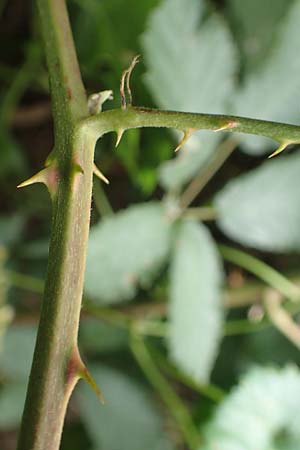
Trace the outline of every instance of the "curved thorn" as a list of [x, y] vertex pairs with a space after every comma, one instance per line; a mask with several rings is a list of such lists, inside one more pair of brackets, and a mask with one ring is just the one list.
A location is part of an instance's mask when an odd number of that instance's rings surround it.
[[104, 175], [98, 168], [94, 163], [93, 168], [93, 172], [95, 175], [96, 176], [101, 180], [107, 184], [109, 184], [109, 181]]
[[180, 149], [187, 141], [190, 137], [196, 130], [192, 128], [190, 128], [186, 130], [183, 130], [184, 135], [183, 136], [183, 137], [177, 146], [175, 150], [175, 152], [178, 152]]
[[117, 130], [116, 133], [117, 133], [117, 137], [115, 145], [116, 148], [119, 144], [123, 135], [124, 131], [122, 128], [121, 130]]
[[79, 373], [80, 377], [88, 383], [97, 396], [99, 400], [103, 405], [105, 402], [103, 395], [97, 384], [91, 374], [88, 370], [86, 366], [82, 363], [82, 367], [80, 368]]
[[67, 366], [66, 375], [66, 386], [72, 386], [80, 378], [86, 381], [92, 388], [96, 394], [101, 403], [104, 404], [104, 399], [102, 394], [95, 381], [86, 367], [81, 358], [77, 344], [75, 348], [74, 348]]
[[280, 153], [285, 150], [288, 145], [292, 143], [293, 142], [288, 141], [284, 141], [286, 142], [281, 143], [279, 147], [270, 155], [268, 157], [269, 159], [272, 158]]

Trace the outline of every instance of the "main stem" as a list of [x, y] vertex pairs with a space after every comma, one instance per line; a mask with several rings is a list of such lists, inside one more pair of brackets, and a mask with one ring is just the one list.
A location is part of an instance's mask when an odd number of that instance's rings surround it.
[[54, 122], [55, 148], [53, 159], [55, 163], [54, 179], [48, 189], [52, 189], [53, 215], [48, 268], [38, 333], [17, 450], [57, 450], [59, 446], [66, 408], [72, 391], [79, 377], [78, 372], [81, 363], [77, 348], [77, 337], [82, 295], [89, 224], [91, 199], [94, 140], [85, 136], [76, 134], [75, 130], [78, 122], [87, 116], [87, 103], [75, 52], [66, 6], [64, 0], [38, 0], [38, 5], [50, 78]]
[[300, 127], [290, 125], [236, 117], [161, 111], [139, 108], [130, 108], [105, 112], [88, 118], [87, 103], [78, 65], [67, 12], [64, 0], [37, 0], [40, 15], [50, 79], [54, 121], [55, 149], [47, 163], [48, 166], [43, 175], [38, 174], [36, 181], [43, 180], [47, 185], [51, 194], [53, 205], [53, 215], [48, 268], [39, 328], [18, 444], [18, 450], [58, 450], [67, 405], [72, 391], [81, 373], [86, 372], [79, 355], [77, 347], [78, 328], [81, 305], [90, 214], [93, 166], [93, 157], [95, 142], [101, 135], [110, 131], [117, 131], [119, 138], [125, 129], [139, 127], [168, 127], [182, 130], [187, 137], [197, 129], [225, 130], [265, 135], [279, 141], [281, 151], [287, 144], [300, 143]]

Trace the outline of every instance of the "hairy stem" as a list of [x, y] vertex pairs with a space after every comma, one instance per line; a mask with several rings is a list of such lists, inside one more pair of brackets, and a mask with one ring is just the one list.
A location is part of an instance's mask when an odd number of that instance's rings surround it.
[[145, 127], [164, 127], [177, 129], [189, 134], [197, 130], [206, 129], [211, 130], [216, 132], [221, 131], [253, 134], [266, 136], [277, 141], [282, 145], [286, 145], [296, 143], [300, 143], [300, 127], [293, 125], [233, 116], [218, 115], [158, 110], [138, 107], [129, 107], [126, 109], [119, 109], [107, 111], [90, 117], [82, 121], [80, 127], [94, 134], [96, 138], [101, 136], [105, 133], [115, 131], [120, 134], [127, 129]]
[[87, 244], [90, 212], [92, 182], [94, 139], [75, 132], [78, 121], [87, 116], [87, 103], [75, 52], [65, 1], [61, 0], [38, 0], [38, 4], [49, 72], [54, 122], [55, 149], [47, 165], [51, 168], [51, 178], [45, 180], [52, 197], [53, 214], [48, 268], [39, 328], [18, 444], [18, 450], [58, 450], [66, 409], [70, 395], [79, 377], [81, 361], [77, 349], [77, 337], [82, 295], [86, 248]]

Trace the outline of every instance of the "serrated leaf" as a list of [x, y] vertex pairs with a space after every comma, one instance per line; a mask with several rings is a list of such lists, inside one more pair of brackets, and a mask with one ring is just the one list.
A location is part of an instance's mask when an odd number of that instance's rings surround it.
[[222, 231], [233, 240], [258, 249], [279, 252], [300, 251], [300, 237], [299, 233], [300, 221], [300, 211], [299, 207], [300, 187], [299, 173], [300, 169], [300, 153], [296, 154], [266, 161], [263, 165], [247, 174], [238, 177], [228, 183], [222, 191], [218, 193], [214, 201], [214, 205], [217, 211], [217, 222]]
[[3, 339], [3, 350], [0, 355], [0, 373], [5, 375], [5, 377], [11, 380], [23, 380], [28, 378], [32, 361], [36, 335], [36, 328], [25, 325], [12, 325], [7, 330]]
[[169, 252], [171, 236], [171, 222], [167, 217], [163, 207], [158, 203], [153, 202], [131, 207], [124, 211], [116, 214], [112, 217], [103, 221], [92, 229], [90, 235], [85, 287], [88, 294], [97, 301], [105, 303], [113, 303], [132, 299], [135, 295], [139, 286], [145, 287], [149, 286], [161, 269], [167, 258]]
[[143, 449], [160, 450], [170, 450], [172, 447], [163, 431], [163, 423], [158, 411], [150, 398], [149, 394], [136, 382], [135, 382], [122, 373], [107, 367], [98, 367], [96, 366], [92, 368], [93, 376], [101, 388], [105, 398], [105, 406], [101, 407], [98, 400], [87, 385], [81, 385], [79, 389], [79, 398], [82, 416], [82, 419], [93, 442], [96, 450], [121, 450], [139, 450]]
[[[235, 66], [235, 50], [229, 33], [224, 22], [215, 14], [204, 20], [204, 15], [207, 11], [205, 2], [200, 0], [164, 0], [156, 10], [151, 15], [147, 32], [143, 36], [142, 40], [148, 71], [146, 77], [146, 82], [157, 104], [163, 108], [184, 111], [219, 113], [225, 112], [227, 107], [227, 101], [231, 94], [233, 89]], [[180, 187], [195, 175], [211, 154], [220, 138], [217, 134], [206, 132], [200, 132], [192, 137], [185, 146], [184, 151], [173, 161], [163, 164], [160, 173], [161, 182], [165, 188], [176, 188]]]
[[245, 72], [256, 70], [259, 65], [264, 61], [272, 47], [274, 38], [274, 32], [287, 12], [294, 0], [242, 0], [227, 0], [226, 5], [228, 15], [242, 53], [243, 64]]
[[[251, 73], [245, 79], [244, 84], [236, 94], [234, 101], [234, 113], [241, 116], [253, 117], [254, 118], [299, 124], [300, 118], [299, 98], [300, 82], [299, 76], [300, 68], [299, 56], [300, 50], [299, 32], [300, 12], [300, 0], [295, 0], [287, 15], [281, 22], [280, 26], [277, 31], [276, 38], [273, 43], [273, 50], [263, 64], [259, 66], [255, 72]], [[246, 136], [241, 138], [244, 150], [253, 154], [261, 154], [270, 151], [270, 147], [274, 145], [273, 141], [255, 136]]]
[[0, 394], [0, 429], [4, 430], [16, 428], [19, 424], [22, 414], [25, 399], [27, 383], [21, 383], [13, 384], [8, 384], [1, 387]]
[[239, 386], [233, 390], [217, 410], [206, 432], [206, 445], [200, 447], [199, 450], [275, 450], [296, 450], [299, 445], [300, 433], [299, 429], [300, 411], [299, 397], [300, 393], [300, 374], [298, 368], [292, 366], [279, 370], [272, 368], [256, 368], [251, 370], [242, 380]]
[[170, 303], [169, 308], [170, 331], [168, 343], [171, 357], [181, 369], [198, 382], [203, 383], [207, 382], [215, 360], [222, 333], [223, 315], [221, 295], [222, 271], [219, 256], [213, 241], [207, 229], [202, 225], [194, 221], [182, 222], [178, 235], [171, 268]]

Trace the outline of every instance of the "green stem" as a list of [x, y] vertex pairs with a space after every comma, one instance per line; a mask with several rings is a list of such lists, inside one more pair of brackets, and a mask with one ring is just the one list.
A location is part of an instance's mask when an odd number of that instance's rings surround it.
[[223, 400], [226, 394], [222, 389], [215, 385], [211, 384], [201, 385], [197, 383], [191, 378], [185, 374], [181, 372], [178, 368], [171, 364], [168, 360], [160, 351], [153, 347], [151, 350], [151, 355], [155, 360], [159, 367], [166, 373], [195, 391], [200, 393], [203, 396], [207, 398], [216, 403], [217, 403]]
[[222, 143], [217, 149], [215, 154], [213, 155], [211, 159], [204, 167], [200, 172], [191, 182], [181, 196], [180, 202], [181, 208], [186, 209], [195, 199], [211, 179], [229, 157], [236, 147], [237, 143], [235, 139], [228, 139]]
[[232, 263], [236, 264], [245, 269], [259, 278], [267, 284], [280, 292], [285, 297], [291, 300], [299, 300], [300, 296], [300, 288], [280, 273], [265, 263], [250, 255], [242, 251], [223, 245], [219, 246], [219, 250], [224, 259]]
[[223, 131], [261, 135], [268, 137], [277, 141], [281, 144], [300, 143], [300, 127], [293, 125], [234, 116], [215, 115], [209, 114], [168, 111], [164, 111], [138, 107], [129, 107], [126, 109], [118, 109], [106, 111], [97, 115], [92, 116], [82, 121], [80, 127], [94, 134], [96, 138], [100, 137], [104, 134], [112, 131], [121, 132], [131, 128], [150, 127], [166, 127], [186, 131], [206, 129], [216, 131], [223, 129]]
[[94, 139], [85, 135], [74, 133], [78, 122], [88, 115], [85, 92], [81, 79], [73, 42], [65, 1], [61, 0], [38, 0], [38, 4], [50, 78], [54, 122], [55, 148], [50, 165], [53, 175], [47, 185], [52, 195], [53, 206], [52, 223], [48, 268], [40, 321], [27, 395], [18, 442], [18, 450], [58, 450], [66, 409], [70, 396], [79, 376], [81, 362], [77, 350], [77, 337], [82, 295], [90, 212], [92, 183]]
[[158, 369], [155, 364], [141, 336], [133, 330], [131, 340], [131, 349], [136, 359], [136, 360], [151, 384], [158, 392], [176, 421], [187, 443], [190, 450], [197, 450], [199, 447], [199, 435], [187, 409], [184, 404]]
[[256, 323], [255, 322], [251, 322], [248, 320], [240, 319], [242, 320], [237, 320], [227, 321], [225, 325], [224, 335], [227, 336], [232, 336], [253, 333], [258, 332], [266, 329], [271, 327], [272, 323], [268, 320], [266, 320], [266, 319]]

